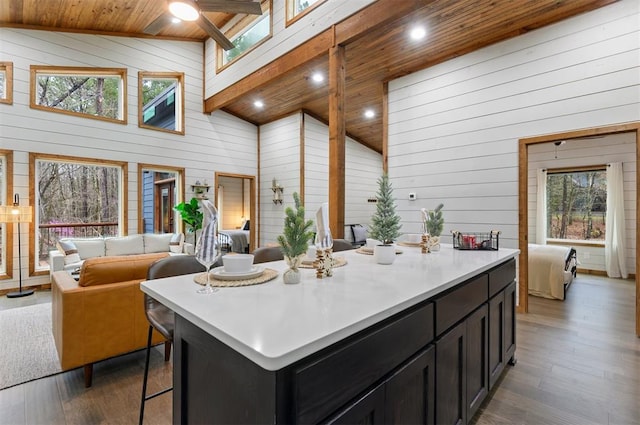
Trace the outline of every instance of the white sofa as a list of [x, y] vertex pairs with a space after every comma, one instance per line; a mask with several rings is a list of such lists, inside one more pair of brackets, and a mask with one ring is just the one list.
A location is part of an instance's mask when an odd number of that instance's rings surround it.
[[111, 256], [133, 255], [163, 252], [168, 252], [173, 255], [193, 254], [193, 244], [185, 243], [183, 234], [166, 233], [168, 234], [139, 234], [120, 237], [94, 238], [62, 238], [57, 245], [57, 250], [49, 251], [50, 274], [60, 270], [71, 272], [80, 268], [85, 259], [98, 257]]

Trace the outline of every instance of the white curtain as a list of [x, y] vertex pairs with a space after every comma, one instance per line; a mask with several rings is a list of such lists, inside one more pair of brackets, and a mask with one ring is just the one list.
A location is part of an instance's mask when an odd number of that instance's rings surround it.
[[217, 189], [218, 189], [217, 207], [218, 215], [218, 229], [224, 229], [223, 219], [224, 213], [223, 207], [224, 203], [224, 188], [222, 185], [218, 185]]
[[547, 200], [546, 191], [547, 173], [545, 169], [537, 169], [537, 189], [536, 212], [536, 244], [540, 244], [542, 245], [546, 244], [547, 234]]
[[605, 265], [607, 273], [609, 277], [622, 277], [626, 279], [628, 275], [626, 264], [624, 199], [623, 180], [623, 172], [622, 163], [613, 163], [608, 165], [607, 170], [607, 200], [605, 246]]

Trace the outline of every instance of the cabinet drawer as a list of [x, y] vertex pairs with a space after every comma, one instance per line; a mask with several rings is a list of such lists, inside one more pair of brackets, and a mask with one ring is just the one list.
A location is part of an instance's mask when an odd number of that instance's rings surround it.
[[489, 278], [489, 298], [491, 298], [515, 280], [516, 270], [516, 262], [513, 258], [508, 261], [496, 267], [488, 272]]
[[440, 335], [456, 323], [468, 315], [488, 299], [488, 276], [483, 274], [463, 284], [459, 287], [436, 299], [435, 300], [435, 322], [436, 336]]
[[370, 330], [366, 330], [354, 337], [329, 348], [320, 357], [293, 368], [294, 396], [298, 403], [295, 415], [297, 423], [316, 423], [341, 407], [374, 384], [415, 353], [433, 340], [433, 304], [427, 303], [407, 313], [403, 313], [398, 317], [392, 318], [385, 323]]

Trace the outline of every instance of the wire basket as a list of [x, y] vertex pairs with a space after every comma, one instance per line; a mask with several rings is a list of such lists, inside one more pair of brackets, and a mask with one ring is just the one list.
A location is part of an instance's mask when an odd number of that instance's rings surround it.
[[452, 231], [453, 237], [453, 248], [460, 250], [498, 250], [499, 246], [499, 237], [500, 231], [493, 230], [489, 232], [466, 232]]

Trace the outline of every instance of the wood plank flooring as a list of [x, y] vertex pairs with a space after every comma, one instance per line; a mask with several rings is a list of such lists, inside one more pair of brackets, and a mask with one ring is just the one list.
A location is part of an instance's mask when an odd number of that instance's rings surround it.
[[[575, 424], [640, 425], [640, 340], [634, 333], [635, 286], [633, 282], [608, 279], [596, 276], [579, 275], [571, 286], [566, 302], [530, 297], [530, 313], [517, 318], [517, 365], [507, 368], [497, 387], [481, 407], [472, 423], [477, 424]], [[94, 368], [94, 385], [88, 389], [84, 388], [82, 370], [78, 369], [27, 383], [0, 391], [0, 424], [137, 424], [145, 352], [141, 351], [96, 364]], [[171, 385], [171, 364], [163, 361], [162, 346], [153, 350], [149, 385], [152, 392]], [[146, 403], [145, 424], [171, 424], [171, 392]]]

